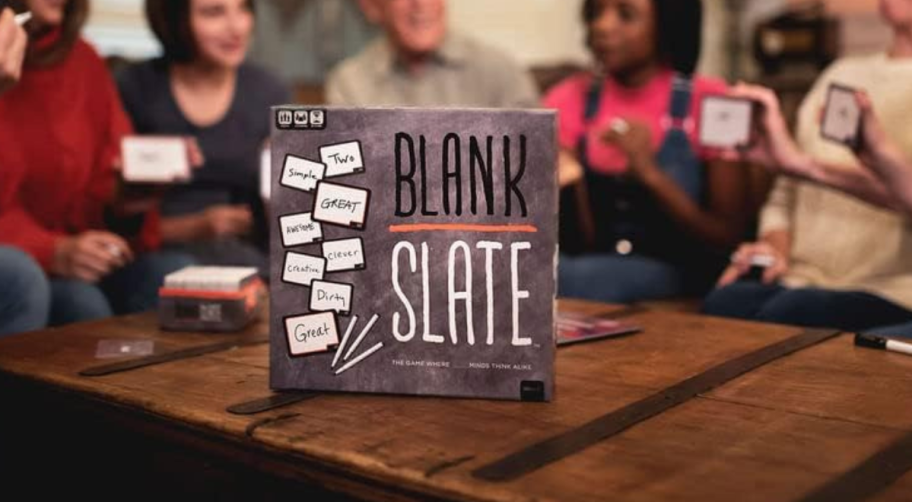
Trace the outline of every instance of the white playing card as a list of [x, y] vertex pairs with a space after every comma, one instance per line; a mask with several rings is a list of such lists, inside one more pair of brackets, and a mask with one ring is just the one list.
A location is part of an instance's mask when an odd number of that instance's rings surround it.
[[707, 96], [701, 104], [700, 127], [699, 139], [702, 145], [710, 148], [731, 149], [748, 145], [750, 141], [753, 113], [753, 102], [748, 100], [732, 98], [721, 96]]
[[122, 139], [123, 176], [125, 181], [136, 183], [147, 183], [166, 184], [170, 183], [188, 181], [192, 175], [187, 150], [187, 145], [185, 139], [178, 137], [155, 137], [129, 136]]
[[821, 128], [821, 134], [826, 139], [851, 146], [857, 144], [861, 120], [861, 110], [857, 101], [856, 90], [851, 88], [836, 84], [832, 84], [829, 88]]

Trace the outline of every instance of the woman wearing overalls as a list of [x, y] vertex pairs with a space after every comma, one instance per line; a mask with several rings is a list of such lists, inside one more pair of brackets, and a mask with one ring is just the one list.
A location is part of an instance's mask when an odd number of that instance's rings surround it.
[[[696, 135], [700, 100], [708, 94], [724, 94], [725, 83], [692, 75], [699, 58], [702, 23], [702, 3], [698, 0], [585, 0], [583, 9], [588, 44], [600, 67], [600, 76], [589, 73], [574, 75], [556, 86], [543, 101], [546, 107], [559, 110], [560, 176], [562, 185], [571, 186], [562, 193], [562, 250], [559, 287], [561, 296], [617, 303], [700, 295], [709, 290], [722, 267], [730, 250], [744, 235], [747, 219], [747, 173], [741, 168], [715, 159], [697, 144]], [[581, 222], [570, 229], [564, 222]]]

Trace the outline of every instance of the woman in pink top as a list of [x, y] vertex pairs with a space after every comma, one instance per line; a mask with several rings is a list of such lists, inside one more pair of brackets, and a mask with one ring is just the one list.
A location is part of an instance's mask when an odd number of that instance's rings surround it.
[[[586, 0], [583, 9], [588, 44], [598, 63], [600, 72], [576, 74], [556, 86], [544, 99], [545, 107], [558, 109], [562, 185], [584, 186], [589, 197], [580, 213], [592, 224], [593, 238], [582, 254], [561, 256], [560, 287], [561, 296], [622, 303], [705, 293], [725, 263], [724, 258], [743, 236], [746, 226], [747, 172], [722, 161], [698, 146], [696, 137], [700, 101], [708, 94], [725, 94], [725, 83], [693, 75], [700, 53], [703, 8], [700, 0]], [[579, 237], [563, 228], [562, 246]], [[564, 212], [564, 220], [576, 220]]]

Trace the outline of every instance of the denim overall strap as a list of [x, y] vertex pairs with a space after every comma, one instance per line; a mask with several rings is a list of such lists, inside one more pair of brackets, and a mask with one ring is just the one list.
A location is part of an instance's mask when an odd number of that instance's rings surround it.
[[[602, 251], [617, 251], [619, 243], [628, 243], [638, 241], [643, 231], [642, 225], [631, 214], [635, 209], [636, 201], [642, 199], [642, 187], [637, 186], [628, 176], [611, 175], [607, 176], [596, 173], [591, 167], [589, 161], [588, 134], [583, 134], [578, 142], [577, 149], [579, 161], [584, 169], [590, 195], [597, 198], [590, 201], [597, 226], [595, 240], [595, 247]], [[605, 78], [595, 75], [585, 97], [584, 118], [585, 129], [589, 130], [599, 111], [604, 92]]]
[[685, 127], [690, 119], [690, 112], [693, 90], [692, 80], [688, 77], [677, 74], [673, 81], [670, 109], [670, 116], [666, 118], [668, 130], [657, 155], [657, 162], [663, 171], [670, 177], [695, 201], [699, 203], [703, 200], [704, 184], [704, 176], [702, 164], [694, 150]]

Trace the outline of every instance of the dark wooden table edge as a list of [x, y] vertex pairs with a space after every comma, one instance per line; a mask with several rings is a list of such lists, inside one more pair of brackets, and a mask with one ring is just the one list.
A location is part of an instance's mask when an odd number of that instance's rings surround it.
[[[62, 406], [88, 416], [101, 416], [125, 430], [179, 445], [207, 456], [217, 452], [219, 457], [251, 469], [261, 474], [307, 485], [312, 485], [359, 500], [368, 500], [366, 494], [380, 494], [372, 498], [378, 500], [403, 499], [429, 502], [486, 501], [468, 497], [463, 493], [454, 492], [436, 493], [402, 486], [397, 480], [383, 479], [339, 465], [328, 465], [325, 461], [302, 454], [279, 450], [246, 434], [235, 436], [145, 410], [127, 403], [114, 402], [101, 395], [66, 388], [54, 383], [11, 373], [0, 367], [0, 397], [9, 383], [27, 391], [41, 392], [48, 397], [60, 398]], [[250, 421], [248, 430], [270, 420], [279, 421], [288, 416], [278, 415]]]

